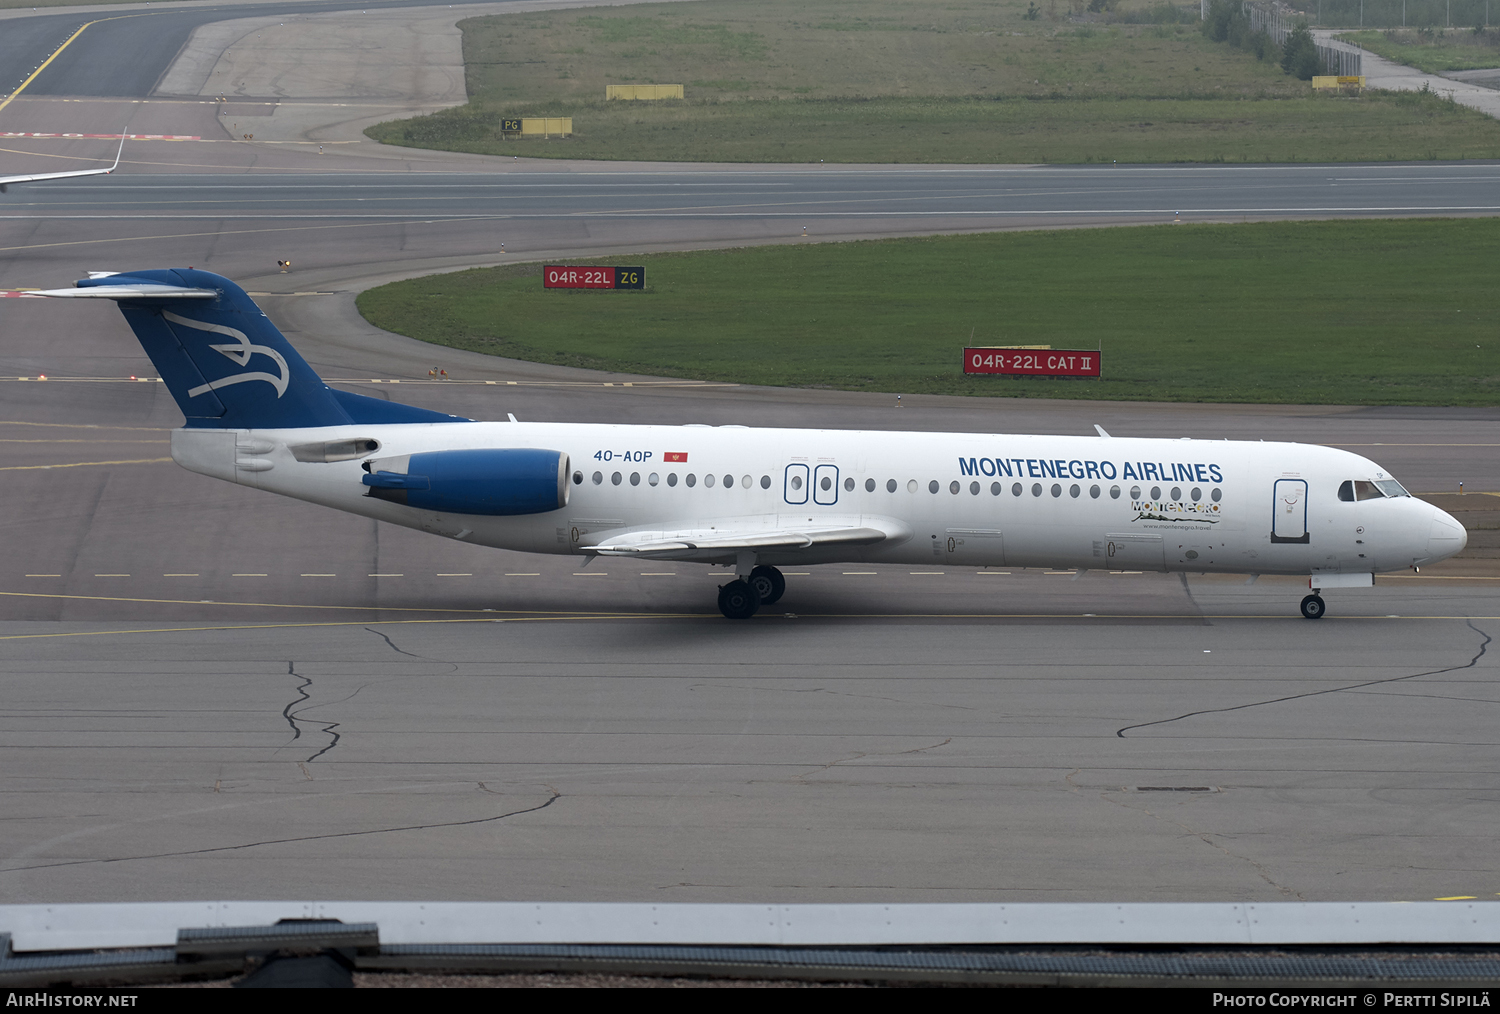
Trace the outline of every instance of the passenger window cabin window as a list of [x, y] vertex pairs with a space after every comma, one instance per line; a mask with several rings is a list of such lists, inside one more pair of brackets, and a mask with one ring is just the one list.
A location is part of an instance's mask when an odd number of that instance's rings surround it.
[[612, 484], [617, 486], [621, 484], [622, 480], [622, 474], [618, 472], [614, 472], [611, 477]]
[[[750, 489], [752, 486], [754, 481], [752, 476], [748, 475], [744, 475], [741, 480], [741, 486], [745, 489]], [[732, 482], [726, 482], [726, 486], [732, 485]], [[726, 477], [728, 480], [730, 477]]]
[[1023, 493], [1023, 487], [1021, 483], [1014, 483], [1012, 489], [1012, 494], [1017, 497], [1020, 497]]
[[992, 495], [997, 496], [1001, 495], [1002, 491], [1002, 485], [998, 482], [993, 482], [990, 489]]
[[1135, 500], [1139, 500], [1141, 496], [1141, 490], [1139, 486], [1132, 486], [1129, 492], [1130, 499]]
[[675, 487], [678, 481], [678, 477], [676, 473], [668, 473], [667, 478], [667, 485], [670, 487]]
[[886, 487], [888, 492], [892, 493], [896, 492], [898, 485], [896, 479], [891, 479], [887, 481]]
[[[727, 474], [723, 478], [723, 484], [724, 488], [729, 489], [733, 488], [734, 484], [734, 476]], [[746, 484], [748, 488], [748, 476]]]
[[584, 480], [584, 474], [580, 471], [575, 471], [573, 474], [573, 483], [576, 485], [581, 485]]
[[790, 485], [793, 491], [800, 491], [804, 482], [800, 475], [793, 475], [790, 480]]
[[970, 491], [972, 495], [978, 495], [980, 492], [980, 485], [976, 480], [970, 483]]
[[593, 484], [600, 485], [604, 479], [601, 472], [595, 471], [591, 477]]
[[852, 492], [855, 488], [856, 483], [854, 479], [851, 477], [845, 479], [844, 486], [845, 490]]
[[1110, 495], [1112, 499], [1118, 499], [1121, 494], [1121, 488], [1116, 485], [1110, 487]]
[[930, 494], [937, 494], [939, 490], [939, 483], [935, 480], [931, 480], [928, 485]]
[[825, 492], [831, 489], [832, 485], [832, 479], [827, 476], [823, 476], [820, 482], [820, 487]]
[[763, 489], [769, 489], [771, 484], [771, 479], [769, 475], [763, 475], [760, 480], [760, 484]]
[[866, 492], [873, 492], [876, 488], [876, 481], [872, 478], [867, 478], [865, 485]]
[[916, 493], [918, 490], [918, 482], [914, 479], [909, 479], [907, 485], [907, 489], [909, 493]]
[[648, 477], [648, 482], [650, 486], [654, 487], [658, 485], [660, 480], [658, 475], [660, 474], [652, 472]]
[[1079, 498], [1081, 491], [1080, 486], [1076, 484], [1072, 484], [1069, 489], [1069, 493], [1072, 498]]
[[1211, 499], [1216, 503], [1220, 501], [1222, 496], [1222, 491], [1218, 488], [1214, 488], [1211, 492]]
[[704, 480], [704, 484], [706, 488], [712, 488], [715, 484], [716, 479], [714, 475], [710, 473], [705, 475]]
[[639, 472], [633, 472], [630, 477], [630, 484], [633, 486], [639, 486], [641, 477]]
[[1152, 500], [1160, 500], [1162, 490], [1158, 487], [1152, 487], [1150, 494]]
[[960, 491], [961, 487], [958, 481], [955, 480], [950, 483], [950, 493], [954, 495], [958, 495]]
[[692, 473], [688, 473], [685, 478], [686, 487], [693, 488], [696, 484], [696, 476]]
[[1091, 485], [1090, 490], [1090, 496], [1094, 499], [1098, 499], [1101, 493], [1101, 488], [1097, 485]]
[[1032, 494], [1034, 497], [1038, 497], [1042, 496], [1043, 488], [1038, 482], [1032, 485]]

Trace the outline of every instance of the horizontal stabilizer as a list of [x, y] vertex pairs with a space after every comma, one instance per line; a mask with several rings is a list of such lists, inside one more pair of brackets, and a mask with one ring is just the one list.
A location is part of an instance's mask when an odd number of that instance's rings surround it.
[[133, 285], [101, 285], [88, 288], [75, 288], [31, 291], [28, 295], [61, 298], [97, 298], [118, 300], [163, 299], [213, 299], [219, 297], [216, 290], [159, 284], [137, 284]]
[[125, 141], [129, 133], [121, 135], [120, 144], [114, 162], [110, 167], [85, 170], [76, 170], [37, 174], [6, 176], [0, 177], [0, 193], [4, 192], [10, 184], [40, 182], [52, 180], [110, 174], [118, 168]]

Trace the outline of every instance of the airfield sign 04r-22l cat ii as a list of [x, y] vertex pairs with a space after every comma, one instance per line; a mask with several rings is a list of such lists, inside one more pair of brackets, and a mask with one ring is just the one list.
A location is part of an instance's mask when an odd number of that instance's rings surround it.
[[1333, 448], [1282, 443], [1057, 436], [476, 421], [332, 389], [320, 379], [242, 289], [226, 278], [192, 268], [103, 274], [37, 296], [115, 299], [187, 419], [172, 435], [172, 457], [189, 470], [476, 545], [536, 553], [668, 560], [734, 566], [736, 575], [718, 593], [724, 616], [747, 619], [786, 589], [779, 566], [840, 562], [1298, 575], [1310, 579], [1302, 615], [1323, 616], [1322, 588], [1370, 586], [1374, 575], [1445, 558], [1464, 548], [1468, 534], [1450, 515], [1409, 495], [1379, 464]]

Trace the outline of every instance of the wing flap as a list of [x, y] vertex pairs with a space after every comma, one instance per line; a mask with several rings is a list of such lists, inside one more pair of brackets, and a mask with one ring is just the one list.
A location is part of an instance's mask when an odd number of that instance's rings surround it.
[[729, 552], [743, 550], [787, 549], [796, 550], [831, 544], [874, 544], [892, 537], [892, 533], [873, 527], [860, 525], [796, 530], [746, 530], [706, 529], [675, 532], [638, 532], [607, 539], [596, 545], [579, 547], [584, 551], [607, 556], [628, 556], [645, 557], [700, 552]]

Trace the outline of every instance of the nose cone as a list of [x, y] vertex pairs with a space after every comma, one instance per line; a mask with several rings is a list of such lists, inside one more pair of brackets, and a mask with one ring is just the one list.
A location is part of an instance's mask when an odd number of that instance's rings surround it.
[[1467, 532], [1460, 523], [1447, 513], [1435, 508], [1428, 541], [1428, 560], [1435, 561], [1449, 557], [1464, 549], [1467, 543]]

